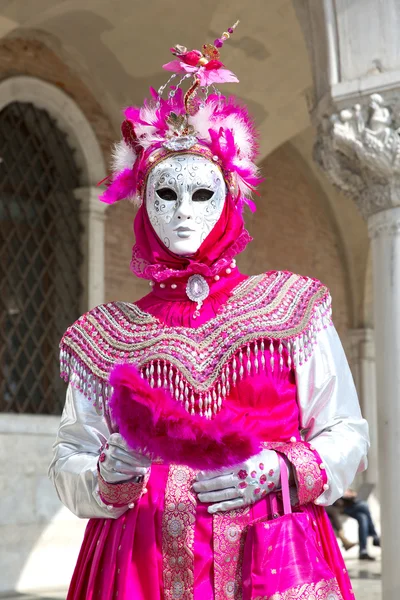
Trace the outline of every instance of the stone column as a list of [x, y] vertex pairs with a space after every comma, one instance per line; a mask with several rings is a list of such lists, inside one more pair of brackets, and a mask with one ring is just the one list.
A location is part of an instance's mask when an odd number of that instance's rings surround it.
[[[400, 112], [395, 103], [391, 104], [375, 92], [367, 100], [361, 96], [359, 103], [327, 118], [320, 124], [315, 154], [317, 160], [335, 185], [353, 199], [368, 223], [373, 255], [374, 322], [376, 358], [379, 458], [378, 464], [381, 498], [383, 555], [382, 566], [383, 599], [388, 600], [398, 600], [400, 588], [400, 570], [398, 566], [398, 547], [400, 536], [399, 501], [400, 495], [400, 279], [400, 137], [398, 131]], [[367, 368], [363, 377], [361, 364], [360, 378], [366, 388], [374, 384]], [[368, 360], [368, 343], [364, 348], [366, 355], [363, 360]], [[375, 468], [373, 454], [371, 469]], [[374, 415], [369, 416], [373, 423]]]
[[398, 521], [398, 500], [400, 496], [400, 346], [400, 207], [395, 207], [370, 216], [368, 224], [372, 247], [374, 268], [374, 311], [376, 335], [377, 371], [379, 415], [379, 439], [381, 495], [382, 528], [383, 528], [385, 559], [385, 574], [393, 569], [393, 585], [399, 595], [400, 586], [400, 576], [398, 572], [398, 543], [400, 532]]
[[378, 486], [379, 482], [378, 475], [379, 471], [378, 466], [378, 411], [377, 404], [376, 375], [375, 354], [374, 331], [369, 328], [361, 328], [350, 331], [351, 337], [351, 358], [350, 362], [363, 414], [369, 424], [371, 444], [368, 460], [368, 469], [363, 475], [362, 480], [376, 485], [375, 492], [378, 492]]
[[82, 302], [81, 309], [83, 313], [98, 305], [104, 302], [105, 282], [104, 249], [105, 242], [104, 229], [106, 204], [100, 202], [98, 198], [101, 191], [99, 187], [90, 186], [75, 189], [74, 194], [81, 203], [80, 215], [83, 229], [82, 238], [82, 246], [83, 260], [81, 268], [81, 280], [83, 287]]

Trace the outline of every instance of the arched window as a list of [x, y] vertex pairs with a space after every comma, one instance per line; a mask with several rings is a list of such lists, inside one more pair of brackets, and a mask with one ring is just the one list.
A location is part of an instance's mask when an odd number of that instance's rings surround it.
[[81, 262], [79, 204], [72, 191], [79, 186], [79, 173], [65, 136], [46, 111], [24, 102], [12, 102], [0, 111], [0, 412], [51, 414], [59, 413], [64, 403], [64, 385], [59, 376], [58, 343], [67, 326], [79, 316], [81, 286], [79, 275]]

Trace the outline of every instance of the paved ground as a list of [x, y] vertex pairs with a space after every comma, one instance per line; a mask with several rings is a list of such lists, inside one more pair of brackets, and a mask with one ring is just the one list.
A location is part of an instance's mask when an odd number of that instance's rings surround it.
[[[344, 554], [346, 565], [352, 582], [356, 600], [382, 600], [381, 587], [381, 563], [380, 556], [381, 552], [379, 548], [375, 548], [370, 543], [368, 549], [370, 555], [377, 559], [373, 562], [358, 560], [358, 546]], [[354, 533], [349, 539], [356, 539]]]
[[382, 600], [380, 575], [381, 573], [381, 563], [379, 559], [374, 563], [369, 563], [367, 564], [356, 559], [351, 559], [346, 561], [346, 562], [353, 585], [356, 600]]
[[[346, 558], [346, 564], [350, 574], [353, 584], [356, 600], [382, 600], [380, 576], [381, 570], [381, 564], [379, 554], [379, 550], [374, 549], [370, 551], [378, 559], [374, 562], [358, 561], [356, 551], [350, 551], [354, 553]], [[6, 597], [0, 596], [0, 600], [65, 600], [66, 592], [49, 592], [38, 595], [31, 595], [17, 594], [13, 596]]]

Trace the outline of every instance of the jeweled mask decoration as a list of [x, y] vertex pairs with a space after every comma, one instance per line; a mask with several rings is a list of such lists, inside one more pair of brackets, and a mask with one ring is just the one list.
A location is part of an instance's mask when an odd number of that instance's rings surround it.
[[146, 209], [151, 223], [157, 235], [163, 244], [173, 253], [182, 256], [189, 256], [195, 254], [220, 217], [223, 209], [226, 195], [226, 187], [220, 168], [214, 163], [201, 156], [188, 154], [170, 156], [157, 164], [151, 171], [147, 180], [145, 196]]

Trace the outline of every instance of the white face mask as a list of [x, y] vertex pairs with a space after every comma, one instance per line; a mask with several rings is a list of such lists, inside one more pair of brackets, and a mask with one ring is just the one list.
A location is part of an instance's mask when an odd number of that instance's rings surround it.
[[226, 186], [219, 167], [203, 157], [194, 155], [181, 155], [168, 158], [156, 165], [150, 173], [147, 181], [145, 202], [148, 215], [151, 223], [158, 237], [169, 250], [175, 254], [183, 256], [189, 256], [195, 253], [218, 221], [222, 213], [226, 195]]

